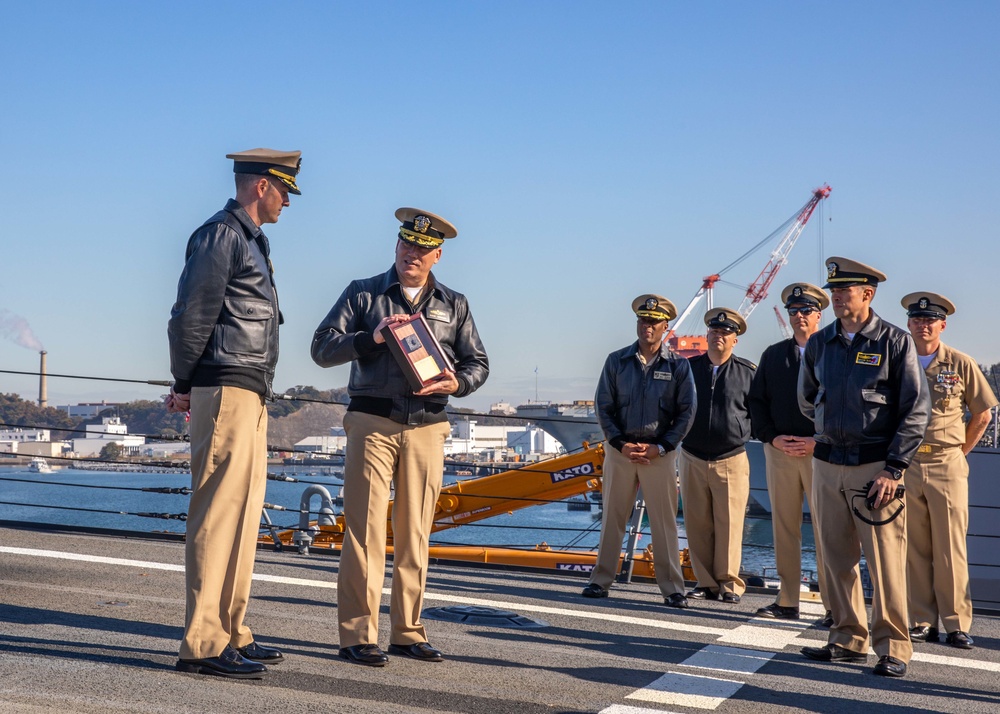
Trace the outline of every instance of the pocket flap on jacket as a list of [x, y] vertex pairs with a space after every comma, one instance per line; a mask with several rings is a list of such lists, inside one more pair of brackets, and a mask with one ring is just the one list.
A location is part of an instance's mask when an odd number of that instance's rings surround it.
[[889, 404], [889, 395], [874, 389], [861, 389], [863, 401], [884, 405]]
[[256, 298], [245, 298], [227, 297], [224, 301], [226, 307], [229, 312], [241, 319], [248, 320], [265, 320], [270, 319], [273, 315], [272, 304], [267, 300]]

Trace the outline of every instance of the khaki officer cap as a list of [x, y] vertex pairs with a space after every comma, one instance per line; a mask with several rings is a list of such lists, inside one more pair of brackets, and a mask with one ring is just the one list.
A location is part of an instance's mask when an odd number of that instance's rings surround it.
[[946, 319], [948, 315], [953, 314], [956, 309], [953, 303], [945, 297], [939, 294], [931, 292], [914, 292], [903, 297], [901, 301], [902, 306], [907, 309], [907, 314], [909, 318], [920, 317], [927, 317], [935, 319]]
[[828, 307], [830, 300], [826, 293], [820, 288], [814, 285], [807, 283], [793, 283], [784, 288], [781, 294], [781, 300], [786, 308], [792, 305], [799, 304], [812, 306], [822, 310]]
[[676, 306], [667, 298], [653, 294], [645, 294], [635, 298], [632, 303], [632, 309], [638, 317], [659, 320], [671, 320], [675, 318], [677, 314]]
[[457, 237], [457, 230], [454, 225], [445, 219], [437, 215], [421, 209], [409, 207], [403, 207], [396, 210], [395, 216], [401, 223], [398, 236], [400, 240], [426, 248], [433, 248], [440, 247], [446, 239]]
[[887, 280], [887, 276], [880, 271], [862, 263], [846, 258], [833, 256], [826, 260], [828, 282], [822, 288], [829, 289], [837, 287], [848, 287], [854, 285], [868, 285], [874, 287]]
[[747, 331], [747, 325], [743, 317], [734, 310], [724, 307], [720, 308], [714, 308], [706, 313], [703, 320], [708, 328], [721, 328], [729, 330], [737, 335], [741, 335]]
[[240, 174], [265, 175], [270, 175], [280, 180], [288, 189], [291, 194], [302, 195], [294, 179], [300, 170], [301, 160], [301, 151], [280, 151], [263, 148], [258, 148], [245, 151], [227, 154], [225, 158], [234, 159], [234, 173]]

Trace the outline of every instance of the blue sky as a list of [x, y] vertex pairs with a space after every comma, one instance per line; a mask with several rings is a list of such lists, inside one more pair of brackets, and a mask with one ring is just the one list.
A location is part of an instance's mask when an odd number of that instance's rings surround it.
[[[821, 251], [869, 262], [889, 275], [874, 304], [882, 316], [903, 323], [899, 297], [919, 288], [943, 292], [960, 307], [943, 337], [982, 362], [1000, 362], [991, 289], [995, 282], [997, 130], [1000, 5], [991, 2], [895, 3], [298, 2], [168, 3], [6, 3], [0, 34], [0, 145], [7, 168], [0, 213], [5, 268], [0, 285], [0, 330], [21, 315], [48, 351], [50, 372], [147, 379], [169, 378], [165, 325], [190, 232], [234, 194], [228, 152], [261, 146], [303, 150], [302, 191], [275, 226], [268, 226], [285, 323], [276, 387], [346, 385], [347, 367], [321, 370], [308, 357], [311, 334], [349, 280], [382, 272], [391, 264], [397, 206], [415, 205], [448, 217], [459, 229], [436, 271], [439, 279], [468, 296], [492, 363], [491, 378], [478, 393], [456, 404], [480, 409], [501, 398], [515, 403], [535, 398], [535, 367], [540, 399], [591, 398], [605, 355], [635, 339], [630, 300], [644, 291], [665, 294], [683, 309], [705, 276], [726, 265], [785, 221], [826, 181], [833, 188], [737, 346], [737, 353], [754, 360], [780, 336], [772, 309], [782, 286], [796, 280], [821, 281]], [[163, 389], [54, 379], [48, 384], [51, 403], [157, 397]], [[35, 370], [38, 355], [8, 338], [0, 340], [0, 369]], [[35, 379], [0, 375], [0, 391], [36, 395]], [[728, 277], [749, 284], [768, 259], [762, 250]], [[719, 287], [715, 304], [737, 306], [742, 294]]]

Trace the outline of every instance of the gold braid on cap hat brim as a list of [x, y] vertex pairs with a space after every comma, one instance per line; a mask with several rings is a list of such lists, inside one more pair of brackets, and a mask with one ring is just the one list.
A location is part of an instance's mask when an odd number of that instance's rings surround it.
[[268, 174], [273, 175], [284, 183], [290, 188], [295, 190], [299, 190], [295, 182], [295, 176], [281, 172], [274, 168], [268, 168]]
[[435, 248], [443, 245], [444, 239], [426, 235], [409, 230], [401, 226], [399, 230], [400, 238], [414, 244], [423, 247]]
[[671, 319], [666, 313], [658, 311], [639, 310], [635, 313], [639, 317], [644, 317], [652, 319], [663, 320], [667, 320]]

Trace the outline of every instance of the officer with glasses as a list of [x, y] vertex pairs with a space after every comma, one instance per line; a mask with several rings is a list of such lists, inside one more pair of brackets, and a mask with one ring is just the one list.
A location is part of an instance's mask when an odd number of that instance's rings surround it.
[[[767, 486], [772, 508], [772, 528], [780, 590], [774, 603], [756, 610], [759, 618], [799, 620], [803, 508], [804, 497], [810, 501], [813, 477], [812, 456], [815, 445], [813, 421], [802, 414], [798, 406], [797, 389], [798, 373], [807, 341], [819, 328], [821, 313], [829, 304], [829, 298], [818, 286], [800, 282], [786, 286], [781, 294], [793, 333], [792, 337], [769, 346], [762, 355], [750, 389], [749, 402], [755, 436], [764, 444]], [[816, 539], [816, 558], [821, 597], [825, 591], [821, 547]]]

